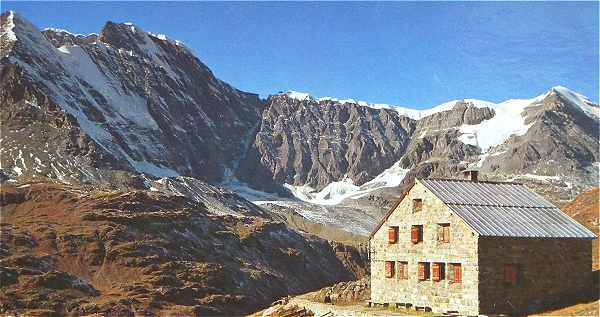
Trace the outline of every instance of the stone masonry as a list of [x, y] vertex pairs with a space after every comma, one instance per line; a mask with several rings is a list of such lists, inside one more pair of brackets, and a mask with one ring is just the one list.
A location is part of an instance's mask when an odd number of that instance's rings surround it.
[[[487, 314], [500, 312], [508, 314], [523, 314], [535, 312], [563, 301], [586, 294], [590, 291], [592, 276], [591, 240], [575, 239], [540, 239], [480, 237], [479, 242], [479, 275], [480, 313]], [[519, 285], [509, 285], [504, 282], [504, 267], [506, 263], [516, 264], [521, 267], [520, 280]]]
[[[385, 222], [373, 236], [371, 240], [371, 301], [375, 303], [395, 305], [397, 303], [408, 303], [414, 306], [427, 307], [436, 312], [456, 311], [468, 315], [475, 315], [479, 314], [478, 287], [479, 276], [478, 267], [478, 235], [458, 217], [452, 213], [448, 207], [417, 180], [412, 188]], [[440, 262], [446, 265], [446, 273], [443, 280], [436, 282], [431, 279], [423, 281], [418, 281], [418, 262]], [[408, 279], [400, 279], [397, 271], [392, 278], [385, 278], [385, 261], [408, 261]], [[452, 283], [449, 274], [449, 263], [460, 263], [462, 267], [462, 283]], [[437, 238], [439, 223], [450, 223], [450, 242], [439, 242]], [[416, 244], [411, 243], [411, 225], [423, 225], [423, 241]], [[399, 226], [398, 243], [388, 244], [388, 228], [391, 226]], [[413, 199], [422, 199], [423, 206], [421, 211], [413, 213]]]

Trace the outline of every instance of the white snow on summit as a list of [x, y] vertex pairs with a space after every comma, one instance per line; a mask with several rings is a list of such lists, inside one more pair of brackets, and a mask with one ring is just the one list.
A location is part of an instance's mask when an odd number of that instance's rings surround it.
[[564, 97], [571, 103], [576, 106], [577, 106], [589, 116], [595, 119], [600, 119], [600, 108], [598, 105], [594, 105], [588, 98], [569, 89], [565, 87], [561, 86], [556, 86], [552, 88], [551, 93], [557, 93]]
[[313, 99], [310, 94], [296, 91], [286, 91], [288, 92], [284, 93], [287, 97], [293, 99], [297, 100], [302, 101], [309, 99]]
[[466, 99], [449, 101], [429, 109], [425, 109], [423, 110], [399, 106], [380, 103], [370, 103], [365, 101], [352, 99], [353, 98], [341, 99], [327, 96], [325, 97], [315, 98], [308, 93], [293, 91], [289, 91], [283, 94], [289, 98], [301, 101], [308, 100], [315, 100], [319, 102], [330, 102], [342, 104], [354, 104], [375, 109], [386, 109], [393, 110], [404, 116], [417, 120], [442, 111], [450, 110], [459, 102], [467, 102], [471, 103], [476, 107], [489, 107], [496, 104], [491, 102], [474, 99]]
[[[128, 161], [133, 168], [139, 172], [151, 174], [158, 177], [177, 176], [177, 172], [158, 163], [150, 162], [150, 158], [159, 159], [164, 151], [164, 146], [152, 137], [152, 131], [158, 129], [158, 125], [149, 112], [147, 102], [139, 95], [131, 91], [126, 91], [122, 86], [113, 84], [117, 81], [113, 72], [108, 71], [106, 65], [92, 61], [87, 52], [77, 45], [66, 45], [56, 49], [36, 27], [26, 20], [11, 12], [8, 20], [9, 27], [3, 28], [2, 36], [9, 31], [18, 34], [18, 41], [30, 51], [47, 61], [47, 66], [22, 60], [14, 56], [9, 57], [11, 62], [20, 66], [61, 106], [62, 110], [74, 116], [82, 129], [101, 146], [109, 152]], [[109, 126], [116, 128], [128, 126], [125, 141], [130, 148], [147, 156], [135, 159], [128, 154], [115, 142], [110, 132], [104, 127]], [[106, 122], [100, 124], [89, 117], [85, 107], [93, 107], [101, 112]], [[157, 54], [160, 49], [146, 35], [144, 39], [152, 58], [158, 60]], [[88, 92], [90, 87], [102, 95], [107, 102], [101, 104]], [[60, 80], [49, 80], [46, 73], [50, 71], [61, 74]], [[90, 105], [82, 104], [79, 99], [82, 94], [90, 101]], [[111, 47], [105, 46], [101, 48], [107, 50]], [[82, 80], [89, 85], [84, 87]]]

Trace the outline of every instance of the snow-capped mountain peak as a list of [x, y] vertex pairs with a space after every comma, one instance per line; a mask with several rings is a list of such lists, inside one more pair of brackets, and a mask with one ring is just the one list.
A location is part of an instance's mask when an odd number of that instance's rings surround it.
[[597, 120], [600, 120], [600, 107], [592, 102], [586, 97], [563, 86], [555, 86], [550, 90], [548, 94], [557, 94], [565, 99], [574, 106], [578, 107], [580, 109], [589, 116]]
[[[81, 147], [69, 163], [58, 167], [50, 164], [57, 154], [48, 152], [24, 154], [31, 156], [32, 163], [17, 161], [15, 167], [22, 173], [36, 169], [60, 178], [78, 174], [77, 178], [90, 178], [96, 171], [95, 167], [106, 165], [159, 177], [183, 174], [208, 179], [220, 179], [222, 170], [236, 158], [245, 139], [257, 120], [260, 101], [257, 95], [242, 92], [215, 78], [211, 71], [186, 48], [164, 37], [154, 36], [131, 24], [107, 22], [97, 38], [89, 39], [75, 36], [63, 31], [48, 30], [43, 33], [25, 19], [13, 12], [7, 12], [2, 15], [2, 51], [8, 58], [3, 60], [4, 69], [15, 69], [14, 76], [21, 76], [27, 80], [13, 79], [23, 85], [15, 95], [25, 96], [24, 103], [33, 105], [42, 112], [58, 109], [67, 115], [74, 129], [73, 135], [85, 135], [84, 139], [70, 146], [69, 151]], [[208, 162], [208, 157], [220, 151], [222, 160]], [[2, 151], [24, 151], [15, 144], [14, 148], [5, 147]], [[6, 107], [18, 106], [12, 99], [6, 101]], [[51, 141], [40, 141], [44, 147], [52, 147]], [[65, 148], [55, 144], [57, 152]], [[62, 116], [53, 111], [52, 116]], [[2, 153], [7, 158], [12, 153]]]

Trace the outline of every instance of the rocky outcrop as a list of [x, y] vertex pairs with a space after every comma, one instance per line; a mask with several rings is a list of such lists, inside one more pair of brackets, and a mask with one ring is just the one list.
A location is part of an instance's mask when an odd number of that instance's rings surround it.
[[[336, 204], [342, 208], [293, 205], [291, 213], [306, 216], [308, 211], [323, 224], [351, 224], [361, 235], [368, 231], [380, 215], [382, 206], [393, 200], [414, 177], [453, 177], [466, 168], [481, 169], [483, 179], [524, 181], [555, 202], [564, 202], [597, 183], [600, 157], [598, 145], [599, 106], [559, 85], [542, 96], [526, 100], [511, 100], [498, 104], [469, 99], [450, 102], [428, 110], [418, 110], [329, 98], [316, 99], [305, 94], [289, 92], [272, 95], [265, 103], [254, 94], [242, 92], [221, 81], [180, 42], [146, 32], [133, 24], [107, 22], [100, 34], [76, 35], [61, 30], [47, 29], [42, 32], [14, 12], [5, 12], [1, 18], [0, 119], [0, 146], [1, 179], [44, 176], [76, 183], [99, 184], [124, 189], [149, 189], [157, 178], [169, 179], [164, 186], [158, 182], [154, 186], [195, 199], [194, 191], [204, 192], [203, 182], [226, 185], [252, 194], [254, 189], [291, 196], [291, 191], [304, 200]], [[261, 213], [247, 206], [241, 206], [239, 213]]]
[[318, 291], [310, 293], [306, 295], [307, 299], [316, 302], [324, 303], [341, 304], [355, 303], [362, 302], [370, 298], [370, 277], [367, 276], [359, 280], [345, 282], [341, 282], [332, 286], [323, 288]]
[[352, 271], [347, 268], [327, 241], [299, 234], [280, 223], [259, 217], [215, 214], [204, 204], [179, 195], [147, 191], [133, 191], [129, 192], [82, 188], [58, 183], [39, 182], [26, 184], [3, 184], [0, 191], [1, 221], [0, 276], [2, 280], [0, 291], [0, 314], [28, 314], [40, 313], [62, 315], [110, 314], [117, 315], [238, 315], [255, 311], [286, 295], [302, 293], [340, 281], [354, 278]]

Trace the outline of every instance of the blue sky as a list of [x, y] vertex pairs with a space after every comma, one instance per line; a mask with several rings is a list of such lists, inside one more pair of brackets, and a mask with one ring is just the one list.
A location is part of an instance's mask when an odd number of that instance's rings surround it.
[[75, 33], [98, 33], [106, 21], [132, 22], [149, 32], [162, 33], [186, 43], [217, 76], [240, 89], [257, 93], [264, 97], [280, 91], [293, 90], [308, 92], [318, 97], [327, 96], [425, 108], [453, 99], [474, 98], [495, 101], [536, 96], [556, 85], [563, 85], [598, 101], [599, 70], [598, 59], [599, 39], [598, 2], [559, 3], [555, 2], [419, 3], [264, 3], [114, 2], [87, 2], [39, 3], [2, 1], [2, 10], [14, 10], [41, 28], [54, 27], [66, 29]]

